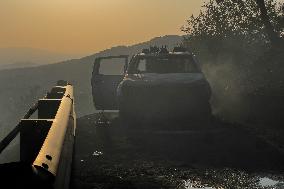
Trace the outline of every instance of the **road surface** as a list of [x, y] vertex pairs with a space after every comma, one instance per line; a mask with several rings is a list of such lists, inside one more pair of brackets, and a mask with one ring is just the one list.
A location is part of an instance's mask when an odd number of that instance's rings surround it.
[[71, 188], [100, 188], [104, 189], [115, 188], [173, 188], [184, 189], [205, 188], [209, 189], [218, 188], [284, 188], [284, 179], [283, 175], [284, 165], [284, 157], [283, 153], [273, 146], [263, 140], [250, 131], [239, 125], [226, 123], [217, 119], [212, 120], [210, 123], [182, 123], [177, 122], [173, 123], [149, 123], [145, 126], [137, 125], [125, 125], [123, 121], [116, 117], [118, 113], [106, 113], [106, 116], [112, 120], [109, 124], [102, 124], [98, 121], [100, 114], [89, 115], [78, 119], [77, 126], [74, 160]]

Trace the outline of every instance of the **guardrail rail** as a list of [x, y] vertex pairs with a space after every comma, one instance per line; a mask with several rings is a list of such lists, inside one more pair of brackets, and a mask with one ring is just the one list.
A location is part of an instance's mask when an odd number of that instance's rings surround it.
[[[74, 146], [76, 125], [76, 116], [74, 108], [74, 103], [73, 86], [65, 81], [58, 81], [56, 86], [51, 89], [43, 99], [39, 99], [37, 103], [31, 108], [19, 123], [0, 143], [0, 153], [5, 150], [12, 140], [14, 140], [17, 135], [20, 134], [20, 161], [0, 165], [1, 189], [4, 185], [8, 188], [13, 188], [17, 186], [24, 188], [69, 188], [69, 184], [72, 165], [72, 159]], [[38, 113], [38, 119], [28, 119], [37, 111]]]

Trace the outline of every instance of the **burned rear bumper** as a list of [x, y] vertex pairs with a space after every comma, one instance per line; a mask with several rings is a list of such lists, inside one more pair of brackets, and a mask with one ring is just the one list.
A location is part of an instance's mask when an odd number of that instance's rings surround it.
[[122, 88], [121, 96], [119, 96], [119, 106], [120, 110], [130, 115], [143, 115], [149, 117], [159, 117], [163, 118], [168, 117], [193, 116], [201, 116], [206, 113], [207, 114], [211, 113], [211, 108], [209, 102], [211, 95], [211, 91], [209, 86], [203, 85], [194, 86], [194, 85], [174, 85], [170, 86], [151, 86], [137, 87], [129, 86]]

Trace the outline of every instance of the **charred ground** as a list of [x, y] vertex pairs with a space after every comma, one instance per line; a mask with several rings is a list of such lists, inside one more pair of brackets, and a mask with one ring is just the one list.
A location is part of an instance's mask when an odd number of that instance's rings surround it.
[[213, 119], [209, 125], [193, 122], [190, 124], [181, 122], [177, 123], [172, 123], [148, 124], [146, 129], [137, 128], [134, 124], [131, 128], [123, 124], [123, 120], [116, 118], [108, 125], [102, 125], [98, 124], [99, 114], [92, 114], [78, 119], [77, 136], [76, 140], [72, 184], [72, 188], [187, 188], [191, 188], [186, 184], [192, 184], [196, 187], [204, 187], [204, 186], [228, 188], [261, 188], [258, 182], [261, 176], [280, 177], [276, 179], [284, 179], [279, 176], [283, 173], [284, 165], [284, 154], [262, 138], [260, 138], [252, 131], [243, 126], [227, 123], [218, 119]]

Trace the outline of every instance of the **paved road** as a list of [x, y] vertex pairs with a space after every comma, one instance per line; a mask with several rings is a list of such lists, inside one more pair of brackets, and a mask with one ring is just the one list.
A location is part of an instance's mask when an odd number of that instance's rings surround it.
[[[284, 155], [276, 149], [254, 135], [239, 125], [228, 124], [216, 119], [212, 120], [210, 124], [200, 123], [163, 123], [155, 124], [148, 123], [146, 127], [128, 125], [124, 125], [118, 118], [113, 120], [109, 125], [102, 125], [98, 123], [98, 114], [78, 118], [73, 171], [72, 176], [72, 188], [189, 188], [187, 189], [197, 188], [284, 188], [283, 182], [284, 159]], [[115, 116], [114, 114], [108, 113], [107, 116]]]

